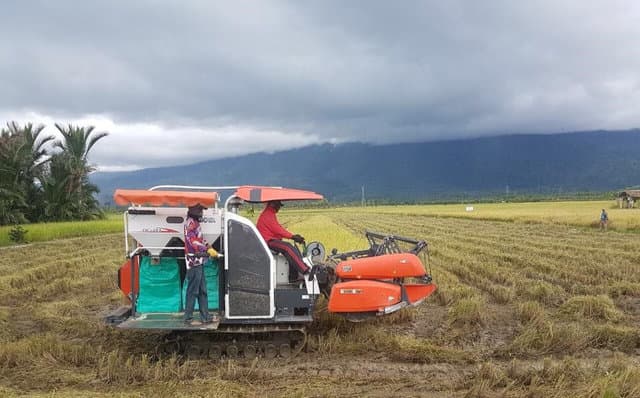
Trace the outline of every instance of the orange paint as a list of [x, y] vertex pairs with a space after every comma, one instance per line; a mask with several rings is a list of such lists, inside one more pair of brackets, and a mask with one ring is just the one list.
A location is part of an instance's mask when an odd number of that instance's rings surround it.
[[386, 307], [400, 302], [401, 296], [401, 291], [399, 285], [377, 281], [365, 280], [359, 281], [350, 281], [335, 284], [332, 289], [327, 309], [331, 312], [364, 312], [381, 311]]
[[258, 203], [278, 200], [282, 201], [291, 200], [322, 200], [323, 196], [314, 192], [280, 187], [254, 186], [240, 186], [234, 194], [245, 201]]
[[[129, 259], [121, 266], [118, 272], [119, 286], [121, 290], [126, 297], [129, 297], [131, 290], [132, 274], [131, 276], [132, 269], [135, 270], [135, 275], [134, 281], [135, 291], [139, 293], [139, 257], [135, 256], [133, 260]], [[131, 266], [133, 261], [133, 267]]]
[[409, 253], [401, 253], [397, 254], [389, 254], [378, 256], [343, 261], [337, 265], [336, 270], [337, 275], [343, 279], [388, 279], [408, 277], [419, 277], [425, 275], [425, 269], [421, 261], [416, 255]]
[[[353, 280], [335, 284], [332, 289], [329, 300], [328, 307], [329, 312], [338, 313], [382, 312], [387, 307], [400, 303], [402, 299], [402, 285], [379, 281], [365, 280]], [[437, 290], [436, 284], [408, 284], [404, 286], [407, 296], [408, 305], [416, 304], [429, 296]]]
[[117, 189], [114, 193], [114, 200], [116, 204], [126, 206], [130, 204], [139, 205], [161, 206], [165, 205], [172, 206], [178, 206], [182, 205], [186, 207], [193, 206], [199, 204], [208, 207], [213, 207], [218, 200], [218, 194], [214, 192], [169, 191], [159, 191], [137, 190]]
[[437, 285], [432, 283], [430, 284], [408, 284], [404, 285], [407, 295], [409, 302], [409, 304], [413, 304], [429, 296], [437, 290]]

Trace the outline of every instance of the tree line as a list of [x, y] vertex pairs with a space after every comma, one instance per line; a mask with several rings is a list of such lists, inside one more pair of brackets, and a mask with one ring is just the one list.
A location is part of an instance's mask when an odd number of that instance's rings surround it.
[[99, 192], [97, 186], [89, 182], [88, 175], [96, 169], [88, 161], [87, 157], [94, 144], [109, 134], [105, 132], [95, 132], [93, 126], [85, 127], [55, 124], [57, 131], [55, 135], [44, 133], [44, 126], [30, 123], [23, 125], [10, 121], [5, 128], [0, 129], [0, 225], [19, 224], [30, 222], [64, 221], [96, 219], [104, 216], [94, 195]]

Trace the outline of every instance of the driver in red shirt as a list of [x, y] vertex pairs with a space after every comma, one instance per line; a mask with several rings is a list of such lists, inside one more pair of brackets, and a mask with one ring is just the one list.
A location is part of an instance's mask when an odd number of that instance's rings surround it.
[[302, 256], [297, 247], [287, 242], [285, 242], [281, 239], [291, 239], [297, 243], [303, 243], [305, 238], [298, 234], [293, 234], [279, 224], [276, 214], [282, 206], [282, 201], [269, 201], [260, 215], [256, 225], [258, 230], [271, 250], [284, 255], [289, 264], [289, 281], [293, 283], [302, 280], [298, 278], [298, 272], [305, 274], [311, 270], [302, 260]]

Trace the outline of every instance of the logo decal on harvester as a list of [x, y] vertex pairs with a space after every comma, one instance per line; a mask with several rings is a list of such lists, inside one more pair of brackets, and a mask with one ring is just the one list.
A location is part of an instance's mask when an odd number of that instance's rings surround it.
[[349, 265], [343, 265], [342, 267], [342, 271], [345, 272], [350, 272], [352, 271], [352, 267]]
[[363, 290], [361, 289], [340, 289], [340, 294], [362, 294]]
[[153, 233], [176, 233], [179, 231], [170, 228], [160, 227], [154, 227], [152, 228], [144, 228], [143, 227], [142, 232]]

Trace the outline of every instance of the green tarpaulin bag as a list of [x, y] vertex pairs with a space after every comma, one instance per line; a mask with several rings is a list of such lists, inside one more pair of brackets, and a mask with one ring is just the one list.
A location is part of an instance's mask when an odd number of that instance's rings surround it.
[[180, 312], [182, 307], [180, 287], [180, 273], [178, 264], [175, 258], [169, 257], [160, 257], [158, 263], [151, 261], [151, 257], [145, 256], [140, 258], [139, 277], [139, 295], [137, 301], [137, 311], [142, 313], [155, 312]]
[[[208, 298], [208, 310], [215, 310], [219, 309], [219, 269], [218, 260], [209, 258], [209, 259], [204, 265], [204, 273], [206, 281]], [[186, 305], [186, 293], [188, 285], [188, 279], [185, 278], [182, 291], [183, 306]], [[199, 309], [198, 301], [196, 297], [194, 311]]]

